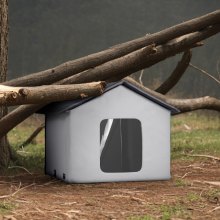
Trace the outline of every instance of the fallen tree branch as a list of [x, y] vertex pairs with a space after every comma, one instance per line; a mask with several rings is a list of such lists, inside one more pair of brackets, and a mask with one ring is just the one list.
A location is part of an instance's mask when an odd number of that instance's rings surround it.
[[165, 100], [167, 103], [176, 107], [182, 112], [179, 113], [184, 113], [201, 109], [214, 110], [220, 112], [220, 100], [216, 98], [208, 96], [203, 97], [188, 99], [174, 99], [166, 98], [166, 100]]
[[147, 46], [153, 43], [157, 45], [162, 44], [177, 37], [194, 32], [199, 31], [209, 26], [214, 25], [220, 23], [220, 9], [211, 13], [193, 19], [174, 26], [168, 28], [153, 34], [142, 37], [128, 42], [117, 45], [104, 51], [100, 52], [75, 60], [64, 63], [56, 67], [36, 73], [31, 74], [12, 80], [5, 82], [4, 85], [15, 86], [38, 86], [44, 84], [50, 84], [78, 73], [102, 64], [109, 61], [120, 57], [139, 49]]
[[190, 59], [191, 61], [192, 54], [190, 50], [187, 50], [183, 55], [181, 59], [178, 63], [176, 67], [172, 73], [165, 82], [162, 83], [155, 91], [159, 93], [164, 94], [168, 93], [178, 82], [185, 72], [187, 68], [189, 65]]
[[[212, 27], [209, 27], [201, 31], [186, 35], [168, 42], [166, 44], [162, 45], [156, 47], [157, 52], [148, 56], [147, 60], [143, 63], [142, 68], [147, 68], [170, 57], [194, 47], [201, 46], [201, 41], [205, 39], [214, 35], [220, 31], [220, 24]], [[130, 74], [130, 70], [127, 74], [127, 72], [121, 72], [123, 73], [118, 72], [113, 74], [111, 78], [106, 80], [110, 82], [115, 81], [117, 81], [125, 77]], [[79, 78], [79, 76], [83, 77], [81, 72], [78, 74], [74, 76], [68, 78], [72, 79]], [[84, 73], [90, 74], [94, 74], [96, 68], [95, 67], [92, 71], [89, 70]], [[105, 63], [97, 68], [98, 70], [102, 66], [106, 65]], [[139, 69], [135, 69], [135, 71], [141, 70]], [[101, 80], [105, 80], [107, 79], [104, 79]], [[81, 82], [80, 79], [79, 82]], [[108, 74], [107, 72], [106, 75]]]
[[61, 101], [74, 99], [83, 98], [90, 96], [97, 96], [102, 94], [105, 84], [104, 82], [100, 82], [96, 83], [79, 84], [71, 85], [52, 85], [33, 87], [12, 87], [0, 85], [0, 105], [8, 105], [6, 106], [12, 105], [35, 104], [40, 104], [44, 103]]
[[34, 130], [34, 131], [23, 143], [18, 146], [18, 148], [23, 148], [25, 147], [32, 142], [43, 129], [44, 129], [45, 125], [43, 122], [38, 128]]
[[[119, 80], [123, 78], [133, 72], [153, 65], [158, 62], [176, 54], [177, 53], [182, 52], [194, 46], [198, 46], [198, 42], [215, 34], [219, 32], [220, 28], [220, 24], [213, 26], [209, 27], [201, 31], [187, 35], [178, 39], [173, 40], [164, 45], [156, 47], [157, 51], [155, 54], [148, 55], [146, 60], [144, 62], [139, 59], [137, 64], [128, 64], [132, 68], [127, 72], [124, 71], [127, 69], [126, 64], [127, 64], [125, 59], [124, 68], [123, 70], [123, 66], [119, 60], [123, 60], [123, 57], [109, 62], [87, 71], [78, 74], [74, 76], [68, 78], [62, 81], [62, 83], [74, 84], [75, 83], [82, 83], [101, 80], [114, 81]], [[164, 96], [149, 89], [149, 93], [154, 92], [157, 98], [158, 94], [162, 96], [161, 99], [170, 104], [180, 109], [181, 113], [182, 113], [199, 109], [210, 109], [220, 111], [220, 101], [214, 98], [210, 97], [205, 97], [198, 99], [183, 100], [175, 99], [168, 99]], [[33, 105], [21, 106], [11, 112], [0, 120], [0, 137], [4, 135], [21, 122], [35, 112], [44, 106], [44, 103], [39, 105]], [[146, 54], [144, 50], [147, 50], [150, 46], [127, 55], [128, 57], [138, 53]], [[120, 65], [117, 67], [114, 65], [108, 65], [113, 62], [115, 62]], [[134, 66], [138, 64], [138, 68]]]
[[197, 32], [180, 37], [182, 38], [175, 39], [163, 45], [156, 47], [156, 52], [150, 54], [145, 52], [145, 50], [150, 50], [150, 46], [141, 49], [127, 55], [111, 61], [96, 67], [67, 78], [58, 83], [62, 84], [82, 83], [94, 81], [106, 81], [108, 82], [117, 81], [135, 72], [140, 70], [151, 66], [169, 57], [173, 56], [178, 53], [182, 52], [192, 47], [197, 46], [197, 42], [199, 42], [205, 39], [214, 35], [220, 31], [220, 24], [215, 26], [207, 28], [199, 32]]
[[220, 85], [220, 81], [206, 71], [196, 66], [191, 63], [188, 65], [190, 66], [204, 74], [216, 82]]
[[[147, 66], [150, 66], [168, 57], [168, 55], [171, 56], [178, 52], [184, 51], [187, 49], [184, 47], [190, 47], [194, 45], [204, 39], [213, 35], [219, 31], [220, 25], [217, 25], [203, 30], [203, 31], [191, 34], [184, 37], [179, 40], [172, 41], [167, 44], [162, 46], [158, 46], [156, 54], [149, 55], [148, 58], [147, 64], [137, 59], [138, 63], [138, 68], [142, 69]], [[59, 83], [66, 83], [70, 84], [77, 83], [81, 83], [100, 80], [100, 79], [109, 81], [121, 79], [138, 69], [134, 64], [127, 64], [133, 67], [129, 72], [125, 72], [124, 66], [126, 66], [126, 59], [124, 65], [120, 62], [124, 59], [120, 58], [115, 60], [99, 66], [89, 71], [89, 70], [84, 72], [68, 78]], [[0, 137], [7, 133], [14, 127], [24, 120], [32, 114], [37, 111], [45, 105], [41, 104], [39, 105], [33, 105], [21, 106], [11, 112], [0, 120]], [[219, 100], [215, 100], [211, 97], [212, 101], [210, 105], [210, 100], [206, 98], [205, 102], [196, 100], [192, 100], [184, 101], [180, 100], [170, 99], [166, 100], [166, 96], [162, 96], [161, 99], [176, 107], [180, 109], [182, 113], [198, 109], [213, 109], [218, 110], [220, 109]], [[143, 48], [139, 51], [134, 52], [127, 56], [131, 58], [134, 53], [146, 54]], [[118, 69], [112, 65], [113, 61], [117, 63], [119, 67]], [[158, 93], [153, 91], [156, 97]], [[144, 49], [148, 51], [149, 46]], [[108, 78], [114, 76], [112, 80]]]
[[94, 81], [98, 81], [98, 79], [103, 79], [103, 81], [105, 81], [110, 78], [115, 76], [116, 75], [121, 75], [125, 73], [128, 75], [137, 71], [143, 68], [146, 64], [150, 56], [150, 54], [154, 54], [157, 53], [157, 49], [156, 49], [154, 44], [153, 44], [124, 56], [101, 65], [89, 70], [82, 72], [58, 82], [60, 84], [70, 84], [90, 82]]
[[220, 100], [216, 98], [207, 96], [198, 98], [186, 99], [175, 99], [169, 98], [165, 96], [150, 89], [143, 86], [130, 77], [126, 77], [126, 80], [134, 84], [138, 87], [150, 94], [167, 103], [179, 109], [181, 111], [177, 114], [185, 113], [186, 112], [193, 111], [201, 109], [205, 109], [214, 110], [220, 112]]
[[[179, 114], [184, 113], [190, 111], [194, 111], [200, 109], [206, 109], [215, 110], [220, 112], [220, 100], [212, 97], [205, 97], [190, 99], [172, 99], [165, 96], [150, 89], [143, 86], [130, 77], [127, 77], [126, 80], [134, 84], [138, 87], [139, 87], [148, 93], [163, 101], [168, 103], [168, 104], [172, 105], [180, 110]], [[31, 105], [21, 106], [11, 112], [0, 120], [0, 137], [5, 135], [7, 133], [13, 128], [17, 125], [35, 112], [42, 108], [45, 104], [41, 104], [43, 105]]]
[[37, 112], [37, 111], [45, 106], [45, 104], [41, 104], [39, 105], [35, 104], [31, 104], [27, 105], [24, 105], [20, 106], [14, 110], [10, 112], [4, 117], [0, 120], [0, 137], [4, 136], [4, 134], [8, 133], [10, 130], [23, 121], [30, 116], [35, 112]]
[[[32, 105], [34, 104], [20, 106], [16, 109], [12, 111], [4, 117], [2, 119], [0, 123], [0, 137], [3, 136], [4, 136], [5, 132], [7, 133], [14, 127], [31, 115], [35, 112], [37, 111], [47, 104], [48, 103], [43, 103], [45, 104], [38, 104]], [[103, 84], [101, 83], [102, 86], [101, 87], [99, 82], [99, 95], [100, 93], [100, 89], [103, 88]], [[83, 97], [81, 96], [80, 96], [81, 98]]]

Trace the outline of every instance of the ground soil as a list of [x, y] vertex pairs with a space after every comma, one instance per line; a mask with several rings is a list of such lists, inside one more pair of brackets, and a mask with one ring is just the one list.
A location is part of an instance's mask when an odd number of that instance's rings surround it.
[[84, 219], [150, 219], [149, 215], [157, 219], [220, 219], [220, 184], [220, 162], [208, 159], [199, 158], [192, 161], [179, 160], [172, 163], [172, 179], [168, 181], [136, 182], [107, 183], [93, 184], [67, 184], [45, 175], [38, 173], [31, 175], [26, 172], [13, 176], [0, 176], [0, 203], [11, 204], [12, 207], [7, 214], [0, 214], [0, 219]]

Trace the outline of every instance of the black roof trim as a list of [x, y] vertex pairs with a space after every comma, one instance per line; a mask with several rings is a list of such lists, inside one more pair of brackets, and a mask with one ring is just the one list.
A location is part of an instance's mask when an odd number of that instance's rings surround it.
[[[127, 81], [118, 81], [120, 82], [113, 83], [109, 83], [106, 87], [104, 93], [109, 91], [121, 85], [122, 85], [129, 89], [150, 100], [167, 109], [171, 111], [172, 114], [176, 114], [180, 112], [179, 111], [178, 109], [151, 95], [143, 90], [139, 88], [133, 84]], [[37, 113], [47, 114], [50, 113], [59, 113], [71, 110], [97, 97], [90, 97], [88, 98], [80, 99], [68, 101], [56, 102], [49, 104], [38, 111]]]

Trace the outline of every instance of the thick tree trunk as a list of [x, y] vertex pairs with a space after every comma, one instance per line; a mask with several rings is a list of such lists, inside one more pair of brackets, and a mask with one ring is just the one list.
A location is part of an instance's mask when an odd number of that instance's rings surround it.
[[122, 44], [117, 45], [104, 51], [97, 53], [72, 61], [67, 62], [58, 66], [47, 70], [32, 74], [16, 79], [4, 83], [4, 85], [15, 86], [36, 86], [46, 84], [44, 83], [50, 84], [78, 73], [102, 64], [109, 61], [120, 57], [139, 49], [147, 46], [151, 44], [155, 44], [157, 45], [162, 44], [177, 37], [190, 33], [198, 31], [203, 29], [209, 26], [220, 23], [220, 9], [211, 13], [205, 15], [182, 23], [163, 30], [159, 32], [136, 39]]
[[63, 101], [67, 100], [83, 98], [91, 96], [97, 96], [102, 94], [105, 86], [105, 82], [96, 82], [92, 83], [81, 84], [69, 85], [52, 85], [33, 87], [13, 87], [0, 85], [0, 105], [8, 105], [6, 106], [12, 105], [35, 104], [39, 104], [53, 102]]
[[[0, 0], [0, 82], [2, 82], [6, 81], [7, 71], [8, 51], [8, 1], [6, 0]], [[6, 167], [8, 164], [10, 160], [10, 147], [7, 138], [7, 136], [2, 136], [4, 137], [0, 137], [0, 168], [2, 167]], [[7, 113], [7, 108], [3, 106], [0, 106], [0, 119], [6, 115]]]

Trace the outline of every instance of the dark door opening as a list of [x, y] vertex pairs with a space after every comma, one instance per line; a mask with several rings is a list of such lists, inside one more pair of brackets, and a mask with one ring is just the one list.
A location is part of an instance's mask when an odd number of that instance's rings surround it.
[[101, 148], [100, 165], [102, 172], [136, 172], [141, 170], [142, 164], [142, 137], [141, 122], [136, 119], [103, 119], [100, 124], [100, 142]]

